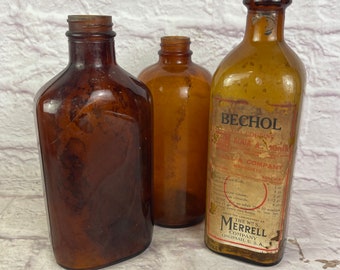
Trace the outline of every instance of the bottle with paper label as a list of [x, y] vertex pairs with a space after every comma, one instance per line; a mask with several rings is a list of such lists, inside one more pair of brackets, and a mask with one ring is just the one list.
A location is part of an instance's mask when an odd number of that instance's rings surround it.
[[248, 9], [246, 29], [243, 41], [226, 56], [213, 76], [210, 113], [208, 167], [206, 224], [205, 231], [205, 243], [211, 250], [257, 264], [270, 265], [278, 263], [283, 255], [290, 191], [302, 97], [305, 81], [305, 71], [303, 65], [297, 56], [286, 43], [283, 37], [285, 8], [290, 4], [292, 0], [242, 0]]

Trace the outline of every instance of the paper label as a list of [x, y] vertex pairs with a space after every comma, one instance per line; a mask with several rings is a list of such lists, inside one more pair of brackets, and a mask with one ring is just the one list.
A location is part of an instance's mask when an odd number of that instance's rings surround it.
[[282, 236], [283, 225], [286, 208], [286, 203], [292, 165], [292, 157], [294, 150], [294, 144], [296, 120], [296, 105], [279, 105], [275, 104], [267, 106], [266, 110], [252, 106], [244, 101], [227, 100], [215, 97], [213, 101], [213, 112], [211, 116], [211, 122], [212, 126], [209, 137], [209, 143], [207, 213], [207, 233], [211, 238], [220, 243], [242, 248], [261, 253], [277, 253]]

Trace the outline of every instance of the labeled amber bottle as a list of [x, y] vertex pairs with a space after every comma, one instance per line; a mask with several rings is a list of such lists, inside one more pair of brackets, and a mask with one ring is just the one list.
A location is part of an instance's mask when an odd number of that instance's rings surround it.
[[288, 46], [284, 40], [284, 13], [291, 0], [243, 0], [248, 9], [246, 29], [243, 41], [225, 57], [213, 76], [210, 117], [206, 221], [205, 234], [206, 245], [213, 251], [263, 265], [277, 264], [283, 256], [287, 219], [287, 214], [293, 168], [302, 95], [305, 84], [305, 73], [303, 65], [297, 56]]
[[66, 34], [69, 40], [69, 64], [63, 71], [44, 86], [36, 96], [36, 117], [51, 235], [52, 244], [57, 263], [68, 269], [97, 269], [136, 255], [146, 249], [151, 242], [153, 227], [151, 213], [152, 115], [151, 98], [147, 87], [118, 66], [115, 59], [114, 36], [111, 16], [72, 15], [68, 17], [69, 30]]
[[154, 111], [154, 179], [153, 191], [154, 205], [154, 220], [157, 225], [168, 227], [184, 227], [199, 223], [204, 218], [205, 210], [207, 144], [209, 104], [211, 75], [208, 71], [191, 61], [190, 38], [182, 36], [166, 36], [161, 38], [161, 48], [158, 62], [142, 71], [139, 77], [149, 88], [153, 97]]

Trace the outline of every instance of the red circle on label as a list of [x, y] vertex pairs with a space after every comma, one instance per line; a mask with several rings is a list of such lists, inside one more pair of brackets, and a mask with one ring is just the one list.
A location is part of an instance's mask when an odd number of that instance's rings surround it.
[[232, 194], [230, 191], [228, 195], [228, 184], [229, 178], [228, 176], [225, 180], [224, 185], [224, 192], [225, 196], [230, 204], [239, 209], [246, 210], [255, 210], [263, 206], [266, 200], [268, 195], [268, 191], [267, 187], [265, 183], [255, 182], [250, 183], [253, 185], [258, 184], [262, 186], [256, 188], [261, 189], [262, 193], [263, 196], [261, 196], [262, 200], [256, 200], [256, 202], [249, 202], [248, 200], [248, 205], [253, 203], [253, 205], [251, 206], [245, 206], [240, 203], [242, 202], [236, 202], [241, 199], [245, 200], [245, 198], [250, 198], [252, 194], [242, 193], [241, 194], [242, 190], [249, 190], [249, 183], [238, 183], [239, 186], [245, 185], [245, 188], [239, 188], [239, 190], [237, 190], [238, 194]]

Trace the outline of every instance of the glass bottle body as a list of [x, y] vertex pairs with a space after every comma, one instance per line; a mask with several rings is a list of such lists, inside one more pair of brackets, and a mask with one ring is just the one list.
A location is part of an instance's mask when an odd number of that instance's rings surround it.
[[[91, 33], [92, 26], [106, 24], [112, 17], [100, 16], [69, 16], [70, 31], [68, 32], [70, 53], [70, 62], [66, 69], [44, 86], [36, 96], [36, 114], [47, 205], [53, 250], [58, 264], [70, 269], [96, 269], [126, 259], [143, 251], [151, 243], [153, 224], [151, 214], [151, 191], [152, 119], [151, 98], [147, 88], [118, 66], [115, 62], [112, 26], [105, 25], [105, 32], [99, 33], [97, 28]], [[77, 32], [77, 23], [91, 25], [86, 32]]]
[[282, 259], [286, 228], [288, 207], [302, 95], [305, 82], [305, 74], [303, 66], [299, 59], [283, 40], [283, 19], [285, 5], [290, 1], [266, 1], [244, 0], [248, 8], [247, 27], [244, 40], [222, 62], [216, 71], [213, 78], [210, 116], [207, 194], [207, 208], [205, 234], [205, 241], [208, 247], [216, 252], [258, 264], [269, 265], [278, 263]]
[[190, 39], [186, 37], [170, 37], [162, 37], [159, 62], [142, 71], [138, 78], [149, 87], [153, 97], [154, 111], [154, 175], [153, 194], [154, 202], [153, 206], [155, 224], [167, 227], [184, 227], [199, 223], [204, 218], [205, 208], [206, 182], [207, 136], [211, 76], [208, 71], [192, 62], [190, 57], [192, 53], [190, 49]]

